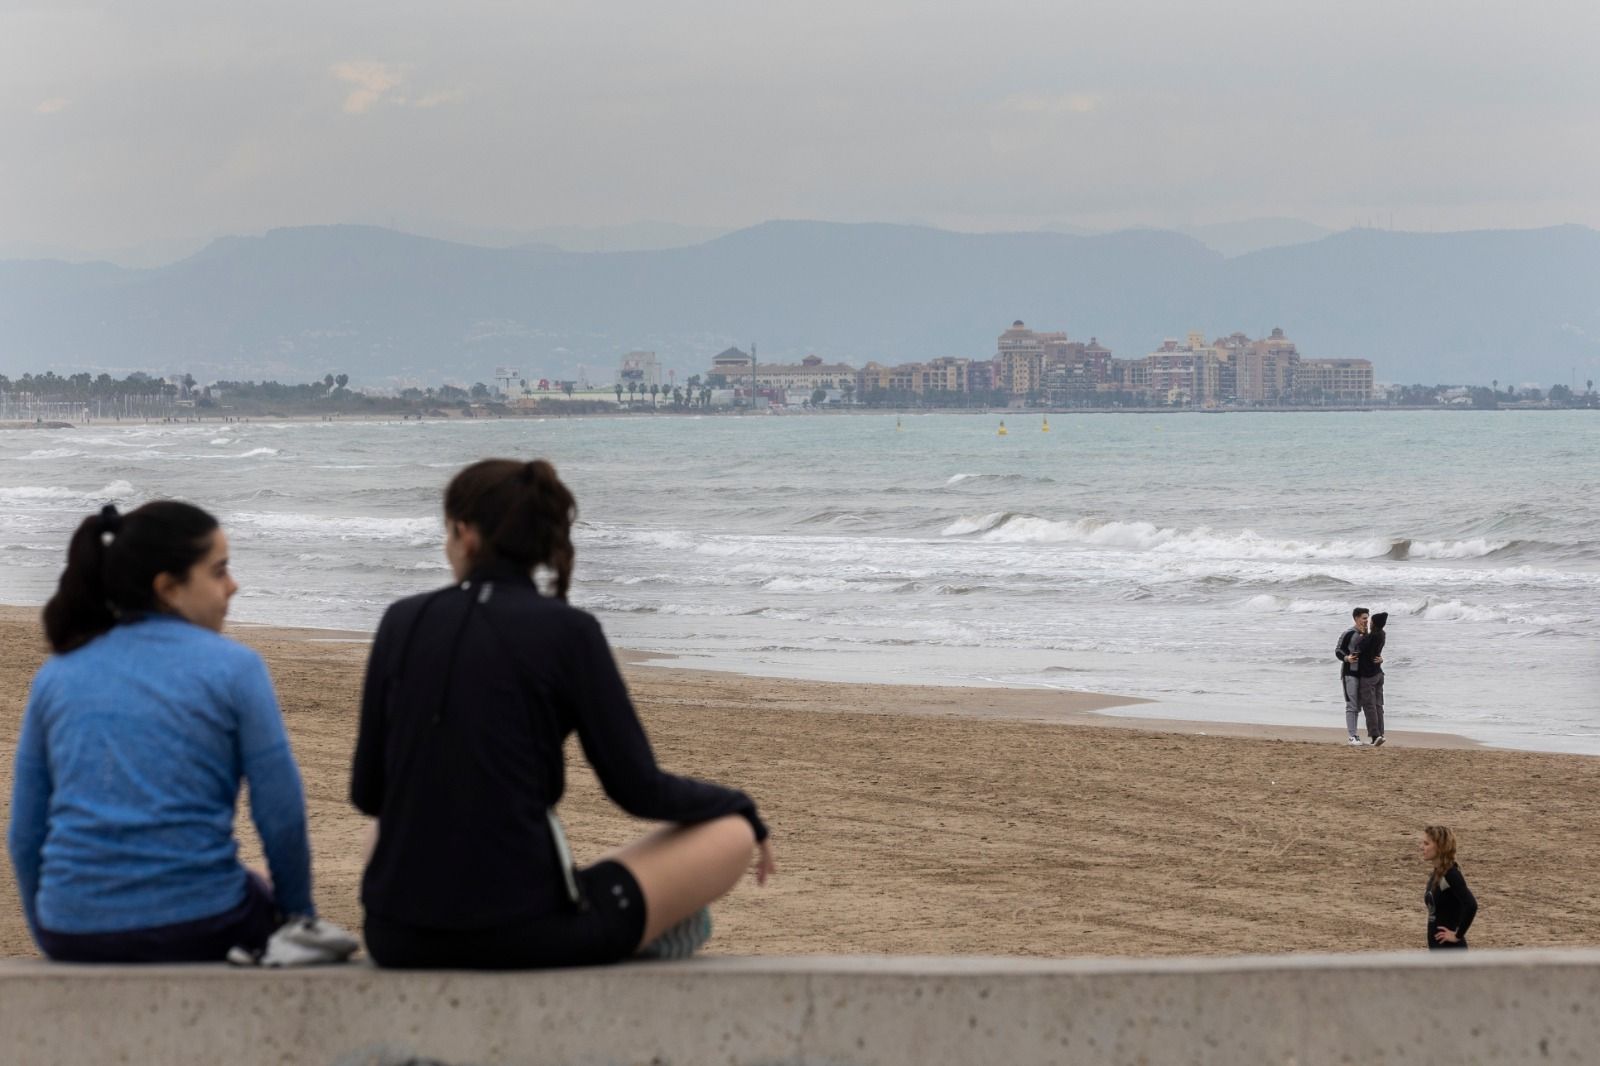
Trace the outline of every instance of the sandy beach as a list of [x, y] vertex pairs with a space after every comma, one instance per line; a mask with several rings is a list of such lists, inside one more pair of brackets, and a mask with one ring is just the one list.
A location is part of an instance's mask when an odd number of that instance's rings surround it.
[[[1428, 821], [1451, 823], [1461, 837], [1462, 866], [1482, 906], [1470, 938], [1475, 946], [1592, 945], [1600, 941], [1596, 858], [1586, 842], [1600, 814], [1600, 759], [1482, 749], [1458, 738], [1397, 732], [1386, 749], [1348, 750], [1339, 720], [1322, 729], [1276, 729], [1101, 717], [1093, 711], [1122, 701], [1092, 694], [818, 683], [662, 668], [623, 654], [629, 682], [664, 766], [738, 785], [755, 794], [774, 830], [780, 874], [766, 890], [744, 885], [717, 909], [716, 954], [957, 953], [1042, 956], [1211, 954], [1422, 948], [1424, 869], [1416, 859], [1416, 832]], [[238, 627], [233, 634], [263, 652], [276, 682], [308, 792], [318, 906], [327, 917], [359, 928], [358, 879], [364, 822], [345, 799], [365, 642], [348, 634]], [[9, 815], [10, 761], [30, 677], [45, 655], [33, 608], [2, 608], [0, 620], [0, 803]], [[561, 810], [581, 859], [594, 859], [643, 828], [609, 806], [572, 743], [570, 790]], [[32, 951], [9, 875], [0, 879], [0, 957]], [[260, 862], [250, 826], [240, 818], [248, 860]]]

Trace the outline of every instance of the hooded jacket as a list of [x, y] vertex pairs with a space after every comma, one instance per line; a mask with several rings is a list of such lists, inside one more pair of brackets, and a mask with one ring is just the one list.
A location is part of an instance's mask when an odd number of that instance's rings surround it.
[[1351, 650], [1359, 656], [1355, 671], [1358, 677], [1367, 678], [1381, 676], [1383, 672], [1381, 664], [1376, 661], [1382, 654], [1386, 643], [1386, 625], [1388, 616], [1386, 611], [1371, 615], [1371, 622], [1368, 634], [1358, 636], [1351, 641]]

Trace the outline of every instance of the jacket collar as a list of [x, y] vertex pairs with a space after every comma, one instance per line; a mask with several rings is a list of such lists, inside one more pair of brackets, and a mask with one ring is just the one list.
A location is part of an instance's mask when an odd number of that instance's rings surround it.
[[475, 584], [487, 581], [492, 581], [533, 586], [532, 571], [504, 561], [491, 561], [475, 565], [464, 581]]

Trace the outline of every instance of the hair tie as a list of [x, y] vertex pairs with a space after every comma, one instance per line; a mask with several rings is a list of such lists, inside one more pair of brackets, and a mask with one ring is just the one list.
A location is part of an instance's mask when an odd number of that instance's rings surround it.
[[122, 517], [114, 504], [107, 504], [102, 508], [99, 518], [99, 529], [102, 534], [113, 536], [119, 532], [122, 526]]

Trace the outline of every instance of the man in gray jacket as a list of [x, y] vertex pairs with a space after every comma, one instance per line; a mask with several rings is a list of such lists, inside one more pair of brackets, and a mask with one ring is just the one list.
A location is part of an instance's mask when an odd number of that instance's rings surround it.
[[[1345, 699], [1345, 713], [1348, 738], [1346, 743], [1351, 746], [1363, 746], [1358, 734], [1358, 717], [1360, 705], [1360, 692], [1357, 666], [1358, 658], [1353, 645], [1369, 631], [1370, 613], [1366, 607], [1355, 607], [1352, 613], [1354, 625], [1342, 634], [1336, 646], [1335, 654], [1341, 665], [1341, 684]], [[1369, 718], [1369, 736], [1372, 723]]]

